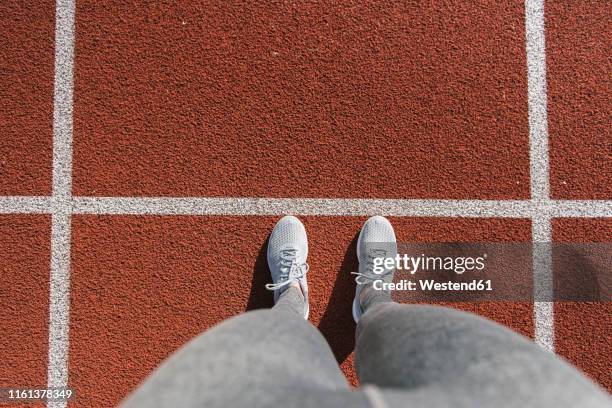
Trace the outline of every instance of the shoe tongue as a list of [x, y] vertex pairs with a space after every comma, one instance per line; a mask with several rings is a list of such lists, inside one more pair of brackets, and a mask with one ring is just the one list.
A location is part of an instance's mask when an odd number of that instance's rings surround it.
[[371, 256], [378, 257], [395, 257], [395, 252], [393, 243], [383, 242], [368, 242], [365, 246], [366, 253]]
[[280, 252], [280, 257], [283, 259], [292, 260], [296, 260], [296, 262], [298, 262], [300, 257], [300, 250], [294, 247], [284, 247]]

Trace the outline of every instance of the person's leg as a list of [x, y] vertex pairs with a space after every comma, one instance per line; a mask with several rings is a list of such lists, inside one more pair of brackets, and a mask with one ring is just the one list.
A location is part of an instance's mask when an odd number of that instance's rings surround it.
[[[392, 281], [393, 269], [374, 273], [372, 256], [394, 257], [395, 253], [395, 235], [389, 222], [381, 217], [373, 217], [364, 224], [358, 243], [359, 277], [362, 284], [357, 287], [353, 311], [357, 322], [355, 364], [360, 381], [387, 406], [470, 407], [488, 406], [505, 407], [542, 407], [609, 406], [610, 402], [606, 394], [574, 368], [556, 356], [543, 350], [528, 339], [500, 325], [476, 315], [447, 308], [433, 306], [401, 305], [393, 302], [388, 292], [373, 289], [373, 280]], [[380, 248], [384, 248], [386, 255], [380, 255]], [[376, 250], [370, 255], [371, 247]]]
[[124, 402], [123, 407], [243, 407], [266, 407], [270, 406], [297, 407], [320, 406], [320, 401], [357, 401], [363, 398], [357, 394], [350, 393], [346, 380], [339, 368], [328, 344], [318, 330], [305, 320], [302, 315], [303, 300], [298, 288], [292, 287], [284, 292], [271, 310], [252, 311], [230, 319], [202, 334], [177, 352], [165, 362]]
[[610, 406], [610, 400], [600, 389], [577, 370], [553, 354], [546, 352], [528, 339], [498, 324], [470, 313], [434, 306], [401, 305], [393, 302], [372, 302], [365, 310], [357, 329], [355, 362], [360, 382], [384, 388], [412, 390], [404, 395], [395, 395], [392, 399], [408, 398], [413, 402], [429, 400], [433, 406], [561, 407]]
[[319, 331], [304, 319], [308, 316], [306, 273], [307, 241], [304, 226], [294, 217], [284, 217], [275, 227], [270, 237], [268, 251], [268, 260], [273, 282], [266, 287], [275, 291], [275, 305], [272, 309], [252, 311], [232, 318], [203, 333], [169, 358], [124, 402], [123, 407], [205, 407], [209, 408], [254, 407], [278, 407], [365, 406], [365, 397], [359, 393], [351, 392], [329, 346]]

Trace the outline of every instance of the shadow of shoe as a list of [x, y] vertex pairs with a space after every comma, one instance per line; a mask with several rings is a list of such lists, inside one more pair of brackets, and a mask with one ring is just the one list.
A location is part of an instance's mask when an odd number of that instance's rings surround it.
[[246, 308], [247, 311], [250, 310], [266, 308], [270, 308], [274, 305], [273, 296], [273, 292], [266, 290], [265, 285], [271, 282], [271, 278], [267, 262], [267, 249], [269, 240], [269, 236], [268, 236], [260, 249], [254, 266], [250, 292]]
[[350, 272], [357, 271], [358, 266], [358, 262], [356, 254], [356, 245], [359, 233], [357, 233], [352, 240], [346, 252], [340, 269], [337, 274], [330, 300], [322, 317], [318, 327], [330, 345], [338, 363], [343, 363], [353, 350], [355, 345], [355, 331], [356, 325], [352, 317], [352, 303], [354, 298], [355, 288], [354, 276]]

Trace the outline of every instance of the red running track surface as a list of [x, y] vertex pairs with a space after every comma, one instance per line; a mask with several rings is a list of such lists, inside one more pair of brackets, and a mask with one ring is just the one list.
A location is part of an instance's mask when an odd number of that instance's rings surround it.
[[522, 4], [483, 7], [462, 2], [440, 6], [401, 6], [392, 1], [366, 5], [361, 2], [298, 2], [269, 7], [230, 2], [215, 2], [196, 6], [185, 0], [146, 7], [120, 3], [109, 5], [79, 0], [77, 7], [74, 194], [79, 195], [118, 196], [207, 196], [431, 198], [529, 198], [529, 170], [524, 25]]
[[[73, 153], [73, 194], [86, 196], [283, 197], [528, 199], [530, 178], [524, 7], [522, 2], [487, 2], [476, 7], [461, 1], [422, 5], [400, 5], [395, 2], [330, 2], [286, 3], [271, 8], [236, 2], [158, 2], [147, 6], [117, 2], [77, 1]], [[272, 298], [262, 287], [268, 280], [264, 251], [267, 236], [278, 216], [114, 216], [76, 215], [72, 217], [69, 368], [69, 383], [79, 394], [71, 407], [113, 406], [165, 357], [197, 333], [244, 310], [270, 306]], [[574, 6], [550, 1], [546, 3], [546, 43], [552, 196], [561, 199], [611, 199], [608, 56], [610, 6], [590, 0]], [[0, 4], [0, 195], [50, 195], [51, 188], [53, 92], [54, 5], [51, 1], [8, 2]], [[0, 338], [0, 385], [46, 385], [49, 293], [50, 215], [0, 215], [0, 250], [3, 255], [0, 312], [3, 334]], [[354, 344], [350, 305], [354, 288], [349, 272], [356, 269], [354, 241], [364, 217], [304, 216], [311, 247], [312, 322], [323, 331], [349, 380], [356, 385], [351, 355]], [[612, 321], [610, 304], [555, 304], [556, 351], [612, 391], [610, 332]], [[531, 241], [530, 219], [392, 218], [401, 241]], [[453, 305], [487, 316], [533, 337], [533, 306], [527, 302]], [[610, 219], [553, 220], [553, 239], [560, 241], [611, 241]]]

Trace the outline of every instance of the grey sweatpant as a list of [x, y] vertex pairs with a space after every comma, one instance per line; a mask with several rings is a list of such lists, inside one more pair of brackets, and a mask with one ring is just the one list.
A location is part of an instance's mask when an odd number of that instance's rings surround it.
[[302, 317], [302, 299], [295, 287], [286, 290], [272, 309], [251, 311], [227, 320], [197, 337], [169, 358], [123, 403], [123, 407], [179, 407], [183, 408], [280, 407], [389, 407], [465, 408], [546, 407], [612, 407], [612, 401], [606, 393], [563, 360], [541, 349], [529, 340], [502, 326], [475, 315], [441, 307], [396, 304], [376, 295], [362, 303], [367, 307], [357, 327], [355, 364], [362, 386], [358, 389], [351, 389], [339, 368], [329, 346], [319, 331]]

